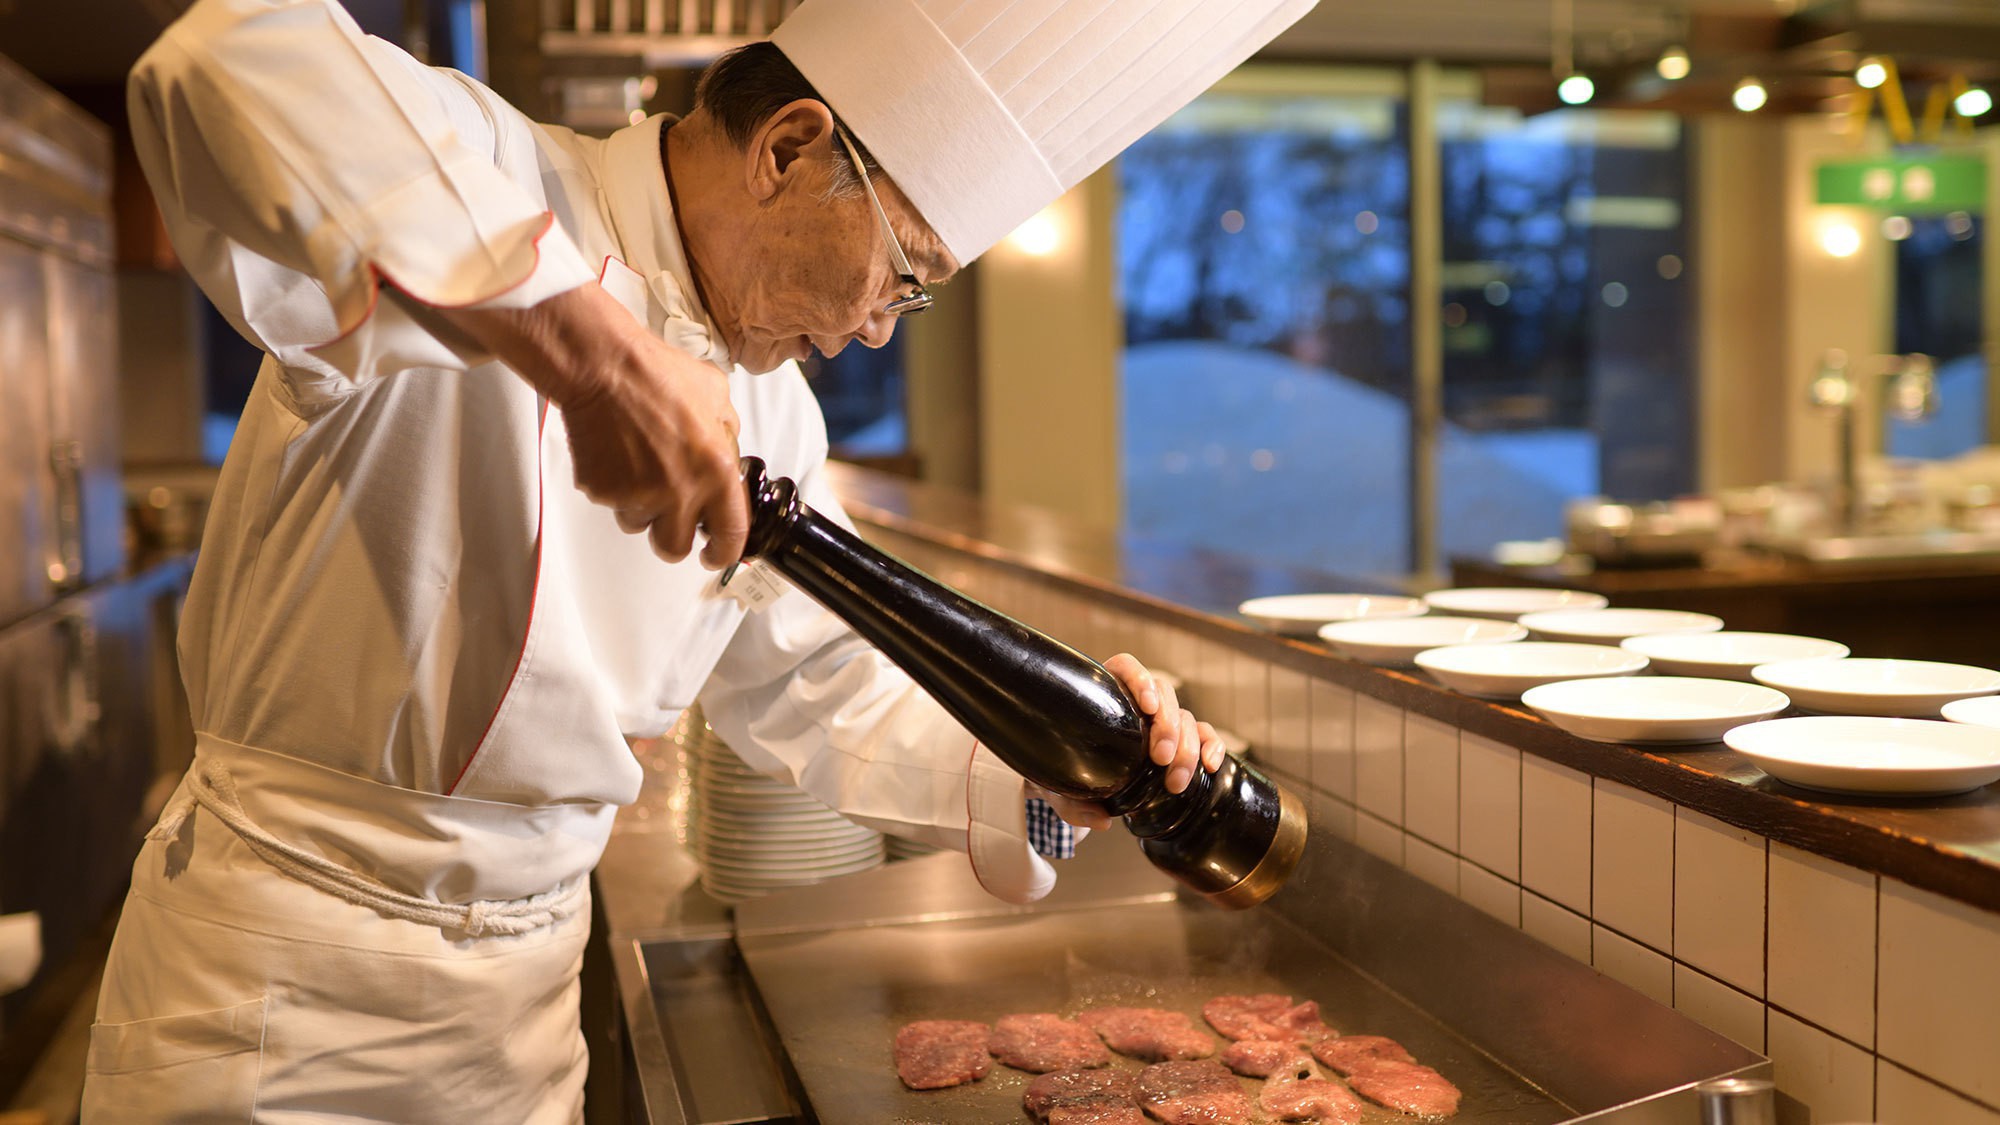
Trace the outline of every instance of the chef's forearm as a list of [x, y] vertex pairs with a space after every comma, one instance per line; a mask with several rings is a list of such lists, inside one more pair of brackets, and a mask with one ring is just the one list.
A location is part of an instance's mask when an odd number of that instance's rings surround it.
[[489, 308], [440, 309], [436, 312], [513, 370], [560, 409], [604, 395], [621, 372], [627, 370], [636, 351], [634, 334], [642, 331], [629, 313], [593, 281], [523, 309]]

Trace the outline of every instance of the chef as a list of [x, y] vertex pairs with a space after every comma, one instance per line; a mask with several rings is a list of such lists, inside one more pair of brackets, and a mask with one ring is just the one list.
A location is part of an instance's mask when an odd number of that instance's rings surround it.
[[[712, 66], [687, 119], [653, 118], [599, 140], [531, 122], [479, 84], [366, 37], [331, 0], [199, 0], [139, 61], [129, 90], [137, 148], [183, 262], [234, 326], [267, 353], [216, 491], [178, 642], [197, 736], [196, 758], [141, 850], [103, 983], [83, 1108], [87, 1121], [578, 1121], [586, 1062], [576, 1011], [590, 872], [641, 775], [624, 739], [661, 733], [698, 696], [717, 731], [753, 766], [801, 786], [859, 823], [963, 851], [990, 892], [1020, 902], [1045, 894], [1053, 879], [1035, 796], [893, 666], [799, 593], [752, 613], [717, 583], [748, 531], [736, 457], [754, 452], [835, 518], [823, 421], [794, 360], [880, 344], [952, 274], [1285, 28], [1312, 0], [807, 0], [773, 37]], [[1107, 662], [1152, 717], [1152, 753], [1176, 791], [1221, 759], [1216, 738], [1132, 657]]]

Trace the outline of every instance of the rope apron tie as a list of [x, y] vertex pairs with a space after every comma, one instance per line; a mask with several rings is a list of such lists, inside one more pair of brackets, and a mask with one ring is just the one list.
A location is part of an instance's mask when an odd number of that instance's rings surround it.
[[568, 886], [515, 900], [479, 900], [463, 904], [448, 904], [395, 891], [327, 859], [277, 838], [253, 822], [241, 806], [233, 777], [220, 763], [202, 762], [188, 774], [184, 791], [164, 812], [158, 824], [148, 834], [148, 839], [165, 840], [175, 837], [198, 804], [230, 829], [259, 857], [283, 874], [347, 902], [375, 910], [386, 917], [462, 932], [471, 937], [520, 935], [571, 917], [578, 910], [589, 881], [581, 877]]

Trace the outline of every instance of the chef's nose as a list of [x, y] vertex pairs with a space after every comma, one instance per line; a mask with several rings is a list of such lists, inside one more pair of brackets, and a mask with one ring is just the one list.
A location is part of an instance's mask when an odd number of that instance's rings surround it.
[[864, 324], [857, 338], [867, 347], [874, 349], [882, 348], [889, 343], [895, 328], [897, 317], [885, 314], [877, 314], [871, 316]]

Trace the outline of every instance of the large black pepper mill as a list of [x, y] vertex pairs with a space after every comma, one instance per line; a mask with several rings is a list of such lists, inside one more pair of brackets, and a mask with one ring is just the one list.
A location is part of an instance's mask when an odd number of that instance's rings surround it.
[[1124, 821], [1154, 865], [1218, 904], [1241, 909], [1265, 901], [1283, 884], [1301, 857], [1307, 830], [1304, 808], [1297, 798], [1233, 755], [1213, 775], [1199, 769], [1187, 789], [1175, 795], [1165, 787], [1165, 769], [1149, 761], [1144, 716], [1115, 678], [1098, 663], [1055, 640], [958, 593], [888, 555], [799, 501], [792, 480], [767, 478], [762, 460], [744, 458], [752, 521], [745, 556], [758, 558], [850, 625], [904, 670], [991, 751], [1021, 776], [1055, 793], [1096, 803]]

